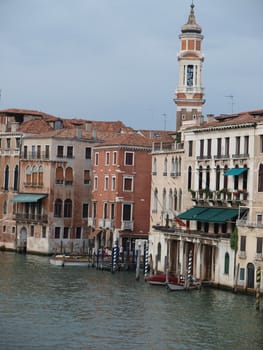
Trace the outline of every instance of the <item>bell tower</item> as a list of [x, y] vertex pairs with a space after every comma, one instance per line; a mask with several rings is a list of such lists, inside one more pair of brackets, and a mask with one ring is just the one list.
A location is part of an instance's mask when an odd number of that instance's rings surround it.
[[179, 35], [180, 43], [180, 50], [178, 54], [179, 70], [179, 80], [177, 88], [176, 88], [174, 101], [176, 105], [176, 132], [183, 128], [195, 125], [199, 125], [202, 119], [202, 105], [205, 103], [203, 90], [201, 82], [202, 74], [202, 64], [204, 60], [204, 56], [201, 51], [201, 45], [203, 38], [201, 26], [196, 23], [193, 1], [190, 7], [190, 13], [188, 18], [188, 22], [181, 27], [181, 34]]

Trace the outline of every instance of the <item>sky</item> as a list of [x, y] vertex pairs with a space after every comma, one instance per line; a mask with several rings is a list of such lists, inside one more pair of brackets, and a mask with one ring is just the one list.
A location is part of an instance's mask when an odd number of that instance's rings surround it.
[[[181, 26], [187, 22], [192, 0], [13, 0], [0, 0], [0, 86], [1, 92], [0, 109], [15, 108], [37, 110], [63, 118], [80, 118], [90, 120], [115, 121], [120, 120], [126, 125], [136, 129], [175, 130], [176, 107], [173, 100], [178, 81], [178, 69], [177, 54], [179, 49]], [[206, 103], [203, 107], [203, 114], [221, 114], [263, 109], [263, 27], [262, 22], [263, 0], [194, 0], [196, 21], [201, 25], [204, 37], [202, 48], [205, 58], [202, 71], [202, 83], [204, 90]]]

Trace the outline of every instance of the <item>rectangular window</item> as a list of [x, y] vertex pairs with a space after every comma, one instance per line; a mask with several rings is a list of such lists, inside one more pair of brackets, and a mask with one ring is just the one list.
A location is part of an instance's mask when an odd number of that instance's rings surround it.
[[263, 215], [261, 214], [257, 214], [256, 218], [257, 222], [257, 226], [263, 226]]
[[95, 165], [98, 166], [99, 164], [99, 153], [95, 153]]
[[109, 165], [110, 163], [110, 152], [106, 152], [105, 157], [105, 165]]
[[91, 147], [86, 147], [85, 150], [85, 158], [87, 159], [91, 159]]
[[28, 150], [26, 145], [25, 147], [24, 145], [24, 158], [27, 159], [27, 150]]
[[31, 155], [33, 159], [35, 159], [37, 154], [36, 150], [36, 146], [34, 145], [32, 145], [31, 150], [32, 150]]
[[0, 137], [0, 148], [2, 148], [2, 139]]
[[124, 177], [123, 182], [123, 190], [126, 191], [133, 191], [133, 178], [129, 177]]
[[240, 136], [239, 136], [237, 137], [236, 138], [236, 155], [240, 155]]
[[112, 176], [112, 189], [111, 187], [112, 191], [114, 191], [116, 190], [116, 176]]
[[69, 237], [69, 227], [64, 227], [63, 232], [63, 239], [68, 239]]
[[245, 278], [245, 269], [244, 268], [240, 268], [240, 280], [242, 280], [242, 282]]
[[77, 227], [76, 230], [76, 239], [81, 239], [81, 227]]
[[90, 170], [84, 170], [84, 184], [89, 184], [90, 182]]
[[48, 159], [49, 159], [49, 145], [46, 145], [45, 148], [45, 158]]
[[67, 146], [67, 158], [73, 158], [73, 146]]
[[241, 252], [245, 252], [246, 250], [246, 236], [241, 236], [240, 239], [240, 250]]
[[33, 237], [34, 237], [34, 225], [31, 225], [30, 228], [30, 236]]
[[229, 157], [229, 154], [230, 140], [228, 136], [226, 139], [225, 137], [225, 156], [228, 157]]
[[[20, 148], [20, 143], [21, 139], [20, 138], [16, 138], [16, 148]], [[1, 144], [0, 146], [1, 148]]]
[[37, 159], [40, 159], [41, 157], [41, 146], [39, 145], [37, 145]]
[[188, 153], [189, 157], [192, 157], [193, 155], [193, 141], [192, 140], [188, 142], [189, 148], [188, 149]]
[[97, 190], [98, 188], [98, 178], [96, 175], [94, 178], [94, 190]]
[[262, 254], [262, 248], [263, 238], [259, 238], [258, 236], [257, 241], [256, 253], [258, 254]]
[[55, 227], [55, 239], [60, 239], [60, 227]]
[[115, 205], [113, 202], [111, 205], [111, 216], [110, 216], [112, 220], [114, 219], [115, 211]]
[[222, 152], [222, 140], [223, 139], [219, 138], [217, 140], [217, 156], [221, 156]]
[[249, 154], [249, 136], [245, 136], [244, 139], [244, 154], [247, 155]]
[[62, 158], [63, 158], [63, 152], [64, 146], [57, 146], [57, 157]]
[[108, 204], [106, 203], [104, 203], [104, 213], [103, 218], [106, 219], [107, 217], [108, 208]]
[[108, 191], [109, 187], [109, 176], [104, 176], [104, 191]]
[[200, 157], [202, 158], [204, 155], [204, 140], [200, 140]]
[[89, 204], [87, 203], [83, 203], [82, 214], [82, 218], [88, 218]]
[[207, 155], [210, 159], [211, 155], [211, 151], [212, 141], [213, 140], [209, 139], [207, 141]]
[[124, 221], [131, 221], [131, 205], [129, 204], [124, 204], [123, 207], [123, 217], [122, 217]]
[[117, 164], [117, 153], [115, 150], [113, 153], [113, 157], [112, 164], [115, 165]]
[[42, 238], [46, 238], [46, 226], [42, 226]]
[[132, 152], [125, 152], [125, 164], [123, 165], [130, 165], [128, 166], [134, 165], [134, 153]]
[[6, 140], [6, 149], [10, 149], [11, 141], [10, 137], [9, 139], [8, 137]]

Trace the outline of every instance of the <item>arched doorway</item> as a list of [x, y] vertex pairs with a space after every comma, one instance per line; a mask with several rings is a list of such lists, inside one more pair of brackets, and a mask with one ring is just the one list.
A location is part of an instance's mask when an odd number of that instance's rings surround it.
[[254, 279], [255, 271], [254, 264], [252, 263], [248, 263], [247, 266], [247, 288], [254, 288]]
[[25, 227], [23, 227], [20, 232], [20, 236], [17, 243], [17, 249], [21, 252], [26, 252], [27, 246], [27, 231]]

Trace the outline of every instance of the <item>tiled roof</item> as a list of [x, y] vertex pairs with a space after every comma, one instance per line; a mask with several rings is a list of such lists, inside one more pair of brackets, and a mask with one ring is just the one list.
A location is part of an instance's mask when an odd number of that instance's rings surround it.
[[16, 115], [22, 115], [39, 116], [44, 118], [47, 120], [56, 120], [61, 118], [59, 118], [40, 111], [23, 109], [10, 108], [12, 109], [8, 109], [0, 110], [0, 114], [7, 115], [11, 115], [9, 116]]

